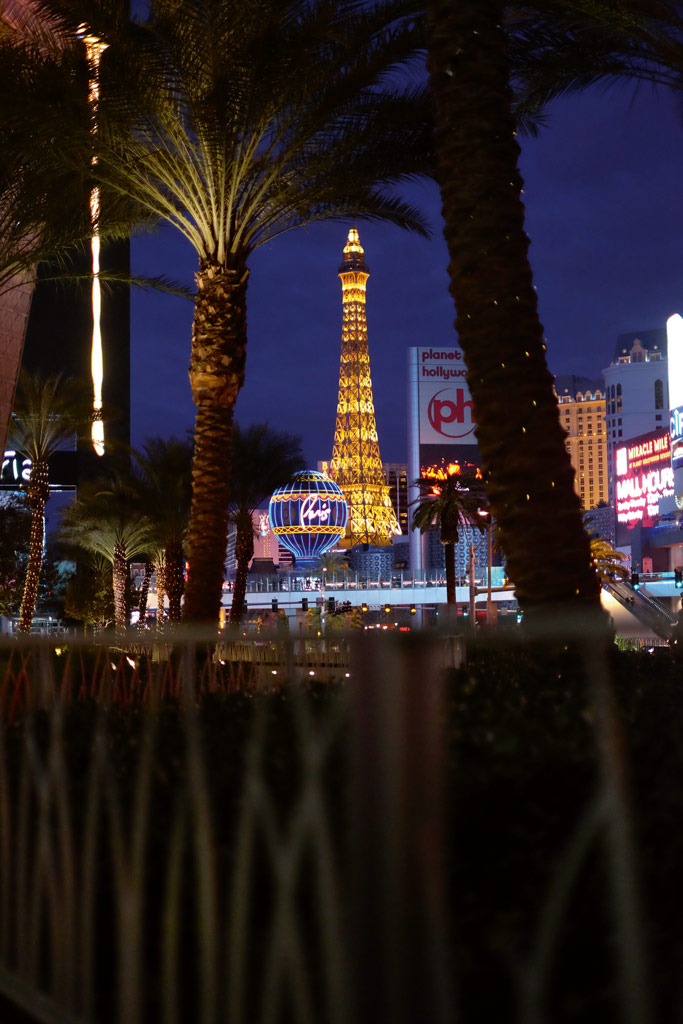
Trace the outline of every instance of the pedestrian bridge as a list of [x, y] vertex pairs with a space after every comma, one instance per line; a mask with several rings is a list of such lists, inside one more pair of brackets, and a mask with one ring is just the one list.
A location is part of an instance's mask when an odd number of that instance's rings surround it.
[[[302, 601], [307, 599], [309, 608], [315, 608], [317, 602], [334, 597], [337, 604], [348, 603], [353, 607], [383, 608], [385, 605], [415, 607], [433, 606], [447, 603], [445, 580], [431, 579], [416, 580], [411, 577], [394, 576], [391, 580], [381, 581], [356, 580], [330, 581], [324, 585], [324, 592], [314, 581], [308, 587], [299, 580], [289, 581], [277, 576], [263, 576], [250, 579], [246, 599], [249, 609], [271, 609], [276, 599], [278, 609], [291, 612], [302, 608]], [[515, 603], [514, 589], [492, 582], [491, 599], [497, 603], [506, 602]], [[471, 588], [469, 582], [461, 579], [456, 589], [456, 602], [461, 605], [468, 605], [471, 598]], [[474, 601], [480, 607], [485, 608], [487, 599], [487, 588], [484, 580], [474, 579]], [[224, 589], [222, 606], [227, 609], [232, 605], [232, 590]]]

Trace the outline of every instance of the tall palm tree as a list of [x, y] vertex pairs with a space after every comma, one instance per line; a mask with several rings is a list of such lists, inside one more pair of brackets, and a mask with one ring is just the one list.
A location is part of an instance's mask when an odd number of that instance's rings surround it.
[[[595, 616], [599, 608], [599, 587], [573, 484], [573, 473], [559, 421], [527, 251], [519, 159], [511, 82], [518, 78], [538, 105], [553, 94], [610, 77], [663, 81], [680, 89], [683, 22], [679, 0], [537, 0], [531, 4], [510, 5], [501, 0], [427, 0], [429, 77], [435, 103], [437, 165], [449, 258], [450, 289], [456, 308], [455, 325], [465, 357], [488, 496], [519, 603], [527, 614], [566, 607]], [[540, 551], [553, 551], [553, 558], [540, 558]]]
[[444, 546], [446, 577], [447, 603], [456, 604], [455, 546], [458, 542], [461, 528], [471, 526], [483, 533], [488, 529], [488, 523], [480, 511], [486, 502], [483, 481], [476, 477], [451, 473], [443, 480], [421, 478], [416, 483], [422, 494], [416, 501], [412, 519], [412, 527], [423, 533], [435, 527], [439, 528], [441, 542]]
[[[504, 25], [507, 5], [501, 0], [428, 0], [428, 67], [436, 105], [438, 170], [449, 255], [450, 289], [457, 312], [455, 324], [466, 361], [477, 426], [476, 431], [490, 505], [518, 601], [527, 613], [563, 604], [599, 609], [599, 590], [573, 484], [573, 472], [560, 425], [527, 252], [516, 127], [512, 112], [511, 67]], [[538, 558], [538, 551], [553, 551], [553, 558]]]
[[192, 510], [188, 537], [189, 571], [184, 610], [187, 620], [216, 622], [220, 602], [228, 523], [231, 437], [235, 403], [244, 379], [247, 340], [246, 299], [250, 258], [255, 249], [291, 229], [321, 220], [365, 217], [427, 232], [420, 213], [395, 195], [396, 184], [431, 170], [431, 105], [424, 86], [396, 72], [418, 58], [422, 37], [413, 2], [398, 0], [366, 5], [350, 0], [152, 0], [146, 23], [121, 27], [101, 16], [102, 3], [43, 0], [43, 6], [70, 12], [73, 30], [90, 10], [89, 30], [110, 44], [103, 65], [103, 91], [98, 113], [96, 173], [105, 186], [135, 200], [149, 215], [172, 224], [192, 245], [198, 256], [197, 285], [190, 363], [190, 381], [196, 412]]
[[179, 621], [181, 616], [181, 603], [184, 587], [185, 552], [184, 547], [189, 518], [191, 497], [192, 442], [176, 439], [151, 438], [144, 442], [141, 450], [133, 450], [133, 477], [141, 506], [153, 534], [159, 583], [163, 572], [163, 585], [169, 600], [169, 621]]
[[21, 371], [9, 436], [10, 444], [32, 462], [25, 499], [31, 511], [31, 533], [29, 558], [18, 627], [19, 632], [30, 632], [35, 608], [43, 557], [45, 508], [50, 494], [48, 467], [50, 457], [68, 441], [78, 435], [91, 420], [89, 396], [86, 385], [60, 375], [46, 379]]
[[268, 498], [276, 488], [288, 482], [292, 475], [305, 467], [300, 438], [274, 431], [266, 424], [257, 424], [243, 430], [236, 421], [233, 428], [232, 443], [232, 468], [230, 518], [236, 528], [236, 559], [237, 567], [230, 614], [230, 622], [238, 622], [244, 613], [248, 568], [254, 552], [253, 512]]
[[127, 598], [128, 564], [131, 559], [148, 551], [154, 542], [154, 536], [150, 520], [145, 516], [136, 491], [124, 476], [112, 479], [104, 479], [89, 482], [81, 487], [75, 501], [64, 509], [60, 526], [61, 539], [68, 545], [92, 555], [100, 555], [112, 565], [112, 585], [116, 629], [123, 632], [128, 624]]

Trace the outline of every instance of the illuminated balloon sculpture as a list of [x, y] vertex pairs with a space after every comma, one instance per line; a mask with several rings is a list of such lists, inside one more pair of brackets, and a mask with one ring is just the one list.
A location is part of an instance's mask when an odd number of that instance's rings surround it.
[[295, 555], [297, 566], [314, 563], [322, 554], [328, 551], [344, 536], [348, 517], [347, 503], [344, 494], [337, 484], [319, 471], [305, 470], [294, 475], [288, 484], [277, 489], [272, 495], [269, 506], [269, 517], [273, 532], [284, 546]]

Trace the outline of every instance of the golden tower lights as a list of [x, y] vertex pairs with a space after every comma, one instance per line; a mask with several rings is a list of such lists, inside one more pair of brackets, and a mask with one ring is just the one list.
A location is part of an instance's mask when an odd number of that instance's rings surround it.
[[339, 546], [348, 547], [362, 543], [383, 546], [391, 544], [392, 537], [402, 534], [391, 502], [381, 463], [373, 401], [365, 308], [366, 283], [369, 275], [357, 229], [353, 227], [349, 232], [339, 273], [342, 284], [343, 319], [338, 402], [333, 451], [329, 475], [343, 491], [347, 500], [349, 515], [346, 534]]
[[[91, 430], [91, 439], [94, 450], [98, 456], [104, 455], [105, 449], [104, 424], [102, 418], [102, 391], [104, 375], [101, 322], [100, 251], [99, 221], [100, 217], [100, 189], [95, 185], [90, 194], [90, 210], [92, 227], [91, 246], [92, 270], [92, 291], [91, 296], [93, 324], [91, 346], [91, 371], [93, 387], [93, 420]], [[99, 71], [101, 54], [108, 45], [92, 34], [86, 34], [86, 26], [81, 26], [78, 33], [85, 45], [89, 70], [89, 101], [91, 109], [93, 136], [97, 131], [97, 110], [99, 102]], [[93, 164], [97, 163], [97, 156], [93, 155]]]

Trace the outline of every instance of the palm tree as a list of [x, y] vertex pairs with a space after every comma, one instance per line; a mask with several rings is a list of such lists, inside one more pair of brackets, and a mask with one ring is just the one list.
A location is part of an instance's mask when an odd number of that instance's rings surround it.
[[625, 580], [629, 575], [628, 569], [622, 564], [626, 559], [626, 555], [612, 547], [610, 543], [603, 538], [591, 535], [590, 540], [591, 552], [594, 568], [601, 586], [612, 581]]
[[268, 498], [276, 488], [288, 482], [293, 474], [305, 467], [300, 438], [284, 433], [277, 433], [266, 424], [255, 424], [243, 431], [236, 421], [233, 428], [232, 443], [232, 465], [230, 518], [237, 530], [235, 551], [237, 567], [230, 614], [230, 622], [238, 622], [244, 612], [248, 568], [254, 552], [253, 512]]
[[[435, 103], [437, 164], [449, 257], [450, 290], [457, 312], [455, 324], [466, 362], [489, 501], [518, 601], [527, 614], [567, 607], [593, 615], [599, 610], [599, 589], [573, 483], [573, 473], [559, 422], [527, 252], [522, 191], [511, 82], [518, 80], [528, 93], [524, 114], [559, 92], [611, 78], [642, 79], [680, 87], [683, 26], [680, 4], [647, 0], [547, 0], [515, 6], [499, 0], [428, 0], [428, 70]], [[538, 557], [551, 550], [552, 558]]]
[[68, 582], [65, 595], [64, 610], [67, 617], [80, 621], [86, 628], [91, 626], [94, 632], [106, 630], [114, 622], [114, 610], [111, 580], [111, 567], [107, 559], [97, 553], [91, 553], [78, 566], [75, 573]]
[[[398, 0], [369, 6], [346, 0], [154, 0], [146, 24], [118, 26], [99, 17], [99, 5], [91, 0], [89, 30], [109, 43], [98, 120], [96, 172], [103, 185], [137, 202], [149, 215], [172, 224], [192, 245], [198, 256], [197, 285], [190, 363], [190, 381], [196, 412], [192, 510], [188, 535], [189, 571], [184, 610], [187, 620], [215, 623], [220, 605], [230, 499], [230, 452], [235, 402], [244, 381], [247, 338], [246, 299], [250, 258], [255, 249], [291, 229], [321, 220], [366, 217], [427, 233], [421, 213], [395, 196], [395, 185], [431, 169], [431, 104], [424, 86], [396, 72], [418, 58], [422, 37], [414, 3]], [[84, 4], [42, 0], [47, 8], [72, 9], [71, 30], [83, 19]]]
[[683, 8], [678, 0], [580, 0], [545, 0], [523, 14], [518, 8], [509, 38], [516, 98], [515, 111], [519, 118], [536, 120], [555, 97], [593, 85], [621, 81], [646, 82], [680, 91], [682, 66], [681, 49], [683, 42]]
[[153, 533], [155, 552], [153, 560], [156, 564], [158, 584], [163, 574], [163, 587], [169, 599], [169, 621], [176, 622], [180, 620], [184, 581], [185, 557], [184, 546], [190, 511], [191, 491], [192, 443], [188, 440], [153, 438], [144, 442], [141, 450], [133, 450], [133, 478], [139, 501]]
[[350, 572], [350, 567], [345, 553], [340, 551], [328, 551], [318, 557], [316, 562], [310, 570], [314, 573], [320, 573], [325, 572], [327, 579], [334, 578], [337, 573], [345, 576]]
[[[90, 136], [91, 118], [83, 48], [61, 31], [58, 20], [39, 16], [39, 4], [23, 0], [3, 3], [0, 13], [0, 315], [8, 320], [0, 378], [0, 439], [4, 447], [20, 365], [24, 335], [38, 264], [43, 278], [82, 276], [81, 253], [89, 243], [92, 230], [89, 196], [93, 184], [91, 175], [92, 143]], [[143, 213], [128, 200], [108, 197], [97, 223], [100, 238], [125, 238]], [[101, 276], [117, 276], [106, 271]]]
[[[474, 403], [476, 430], [491, 513], [496, 520], [510, 578], [515, 583], [517, 600], [527, 613], [558, 605], [599, 609], [599, 590], [573, 484], [573, 472], [559, 419], [527, 253], [521, 178], [517, 167], [519, 152], [512, 109], [511, 66], [504, 26], [507, 5], [500, 0], [429, 0], [428, 68], [436, 105], [438, 170], [449, 255], [450, 289], [457, 312], [455, 324], [468, 368], [468, 382]], [[553, 551], [553, 558], [539, 558], [541, 551]]]
[[439, 527], [441, 542], [444, 546], [447, 598], [449, 604], [456, 604], [455, 546], [458, 542], [461, 528], [468, 526], [476, 527], [483, 534], [488, 528], [488, 523], [480, 511], [486, 502], [482, 479], [451, 472], [444, 480], [422, 478], [415, 482], [422, 494], [416, 501], [412, 519], [412, 528], [424, 533], [435, 527]]
[[31, 511], [31, 533], [29, 558], [18, 627], [19, 632], [29, 633], [32, 624], [43, 558], [45, 508], [50, 494], [48, 467], [49, 460], [56, 450], [81, 432], [91, 418], [89, 395], [86, 386], [79, 382], [58, 375], [47, 379], [21, 371], [9, 436], [10, 444], [32, 461], [25, 499]]
[[112, 567], [112, 585], [116, 630], [121, 632], [128, 626], [128, 612], [126, 599], [128, 578], [128, 563], [134, 557], [147, 553], [155, 541], [151, 522], [144, 514], [136, 491], [125, 477], [118, 477], [111, 480], [105, 479], [90, 482], [82, 486], [75, 501], [64, 509], [60, 526], [61, 539], [69, 546], [106, 559]]

